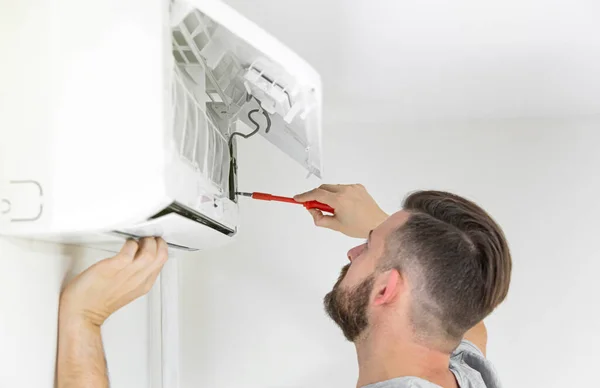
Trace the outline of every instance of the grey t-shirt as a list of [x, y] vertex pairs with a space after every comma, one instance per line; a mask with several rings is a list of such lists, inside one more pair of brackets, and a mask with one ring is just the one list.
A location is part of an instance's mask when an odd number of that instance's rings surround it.
[[[491, 363], [486, 359], [481, 351], [471, 341], [463, 340], [457, 348], [451, 355], [449, 368], [454, 374], [460, 388], [500, 388], [501, 386], [496, 373]], [[400, 377], [366, 386], [362, 388], [439, 388], [439, 386], [428, 381], [417, 377]]]

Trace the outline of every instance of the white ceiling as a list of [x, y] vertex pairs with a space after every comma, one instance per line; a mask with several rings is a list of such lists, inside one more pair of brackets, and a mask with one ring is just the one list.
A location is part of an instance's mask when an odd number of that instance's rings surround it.
[[350, 112], [402, 119], [549, 117], [600, 114], [600, 1], [505, 0], [492, 2], [477, 0], [411, 0], [351, 0], [225, 0], [232, 6], [300, 54], [321, 73], [325, 88], [326, 114], [332, 115]]

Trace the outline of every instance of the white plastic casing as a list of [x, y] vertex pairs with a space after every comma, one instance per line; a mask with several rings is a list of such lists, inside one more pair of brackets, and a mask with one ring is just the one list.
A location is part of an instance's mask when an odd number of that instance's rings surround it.
[[[254, 120], [260, 121], [263, 110], [272, 120], [270, 131], [260, 128], [260, 134], [315, 174], [321, 175], [321, 85], [319, 75], [293, 52], [226, 5], [217, 0], [193, 0], [174, 2], [163, 0], [108, 0], [96, 2], [37, 0], [13, 3], [0, 14], [0, 49], [4, 55], [0, 67], [0, 234], [91, 245], [121, 242], [124, 236], [163, 236], [173, 247], [196, 250], [224, 244], [238, 231], [238, 206], [229, 186], [229, 138], [234, 129], [254, 130], [248, 118], [252, 109], [260, 109]], [[186, 50], [196, 53], [183, 59]], [[168, 210], [171, 205], [182, 211]]]

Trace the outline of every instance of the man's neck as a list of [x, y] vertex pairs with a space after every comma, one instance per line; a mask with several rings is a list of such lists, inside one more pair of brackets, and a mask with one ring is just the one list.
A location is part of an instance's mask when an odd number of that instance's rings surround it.
[[398, 377], [411, 376], [419, 377], [444, 387], [457, 387], [456, 381], [453, 374], [449, 369], [450, 354], [432, 349], [418, 343], [408, 340], [403, 340], [397, 336], [383, 335], [378, 336], [374, 333], [370, 333], [367, 338], [357, 341], [356, 346], [359, 368], [359, 378], [357, 384], [357, 388]]

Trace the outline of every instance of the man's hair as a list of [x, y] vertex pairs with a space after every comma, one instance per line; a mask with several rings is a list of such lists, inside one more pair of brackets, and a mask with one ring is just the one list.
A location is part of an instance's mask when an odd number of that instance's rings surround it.
[[479, 322], [504, 300], [508, 292], [512, 267], [510, 252], [502, 230], [484, 210], [474, 203], [454, 194], [438, 191], [420, 191], [411, 194], [405, 199], [403, 207], [410, 215], [406, 222], [390, 234], [386, 243], [386, 253], [381, 264], [385, 269], [396, 268], [399, 272], [408, 276], [412, 285], [412, 301], [409, 314], [414, 333], [421, 339], [450, 351], [456, 346], [467, 330]]

